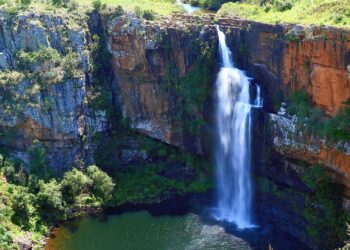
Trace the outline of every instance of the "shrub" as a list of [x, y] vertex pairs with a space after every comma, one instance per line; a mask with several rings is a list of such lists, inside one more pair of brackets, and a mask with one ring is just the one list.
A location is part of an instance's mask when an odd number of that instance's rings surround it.
[[343, 140], [345, 141], [350, 140], [350, 99], [345, 102], [334, 117], [327, 117], [321, 109], [312, 105], [308, 94], [303, 88], [302, 90], [296, 91], [290, 96], [289, 101], [289, 105], [287, 109], [290, 114], [297, 116], [299, 125], [306, 128], [307, 132], [318, 135], [325, 136], [330, 140]]
[[142, 17], [142, 13], [143, 13], [141, 8], [139, 6], [135, 6], [134, 11], [137, 17], [140, 18]]
[[77, 9], [79, 7], [79, 3], [74, 0], [70, 1], [69, 0], [69, 4], [68, 2], [67, 7], [69, 11], [73, 11]]
[[63, 75], [61, 71], [60, 67], [62, 63], [62, 59], [60, 55], [56, 49], [46, 47], [41, 49], [37, 51], [31, 52], [20, 50], [16, 55], [17, 61], [19, 68], [26, 72], [26, 76], [31, 80], [37, 83], [42, 85], [46, 83], [53, 84], [62, 81]]
[[55, 179], [51, 179], [47, 184], [43, 180], [39, 181], [39, 191], [37, 194], [37, 202], [41, 209], [43, 217], [48, 220], [53, 221], [60, 217], [63, 209], [62, 199], [61, 186]]
[[118, 5], [115, 9], [115, 16], [118, 17], [122, 16], [124, 14], [124, 10], [123, 10], [122, 6]]
[[93, 7], [95, 11], [100, 11], [102, 6], [102, 4], [101, 0], [94, 0], [93, 3]]
[[92, 188], [94, 195], [105, 203], [111, 200], [112, 196], [112, 193], [114, 189], [115, 185], [111, 177], [109, 177], [109, 176], [94, 165], [93, 166], [89, 166], [87, 170], [87, 175], [89, 176], [93, 183]]
[[62, 66], [64, 70], [66, 79], [67, 78], [79, 78], [77, 77], [81, 76], [81, 71], [79, 70], [80, 66], [80, 60], [79, 62], [77, 53], [71, 52], [70, 51], [62, 60]]
[[155, 12], [152, 10], [145, 10], [143, 14], [143, 18], [147, 20], [154, 20], [155, 18]]
[[85, 191], [86, 191], [91, 184], [91, 180], [82, 172], [74, 168], [70, 171], [65, 173], [63, 178], [61, 182], [63, 196], [65, 200], [66, 201], [71, 204], [75, 202], [76, 198]]
[[290, 1], [282, 0], [277, 0], [274, 2], [274, 6], [277, 11], [283, 12], [287, 10], [290, 10], [293, 6], [291, 2]]
[[336, 115], [335, 116], [328, 119], [325, 123], [324, 134], [331, 139], [343, 140], [348, 141], [350, 140], [350, 99], [348, 99], [345, 103], [344, 101], [344, 106], [340, 108]]
[[0, 249], [5, 250], [16, 250], [20, 248], [13, 242], [13, 240], [10, 230], [0, 223]]
[[13, 222], [18, 225], [22, 228], [26, 230], [30, 230], [30, 220], [34, 213], [33, 209], [34, 195], [29, 193], [27, 188], [19, 186], [13, 186], [9, 189], [9, 193], [12, 193], [12, 208], [14, 212], [12, 219]]
[[308, 222], [307, 230], [308, 234], [318, 245], [322, 249], [332, 249], [339, 244], [340, 241], [344, 241], [346, 236], [346, 226], [345, 222], [350, 219], [346, 212], [342, 208], [342, 188], [337, 184], [332, 182], [331, 178], [326, 173], [325, 168], [317, 164], [306, 171], [303, 178], [305, 182], [312, 191], [312, 198], [308, 200], [303, 214]]
[[31, 4], [31, 0], [20, 0], [21, 5], [24, 6], [29, 6]]
[[29, 169], [30, 173], [37, 176], [41, 179], [48, 179], [52, 177], [53, 175], [52, 171], [49, 166], [47, 160], [46, 156], [47, 158], [46, 148], [37, 140], [35, 140], [32, 145], [29, 149]]
[[57, 6], [61, 6], [63, 4], [63, 0], [51, 0], [52, 4]]

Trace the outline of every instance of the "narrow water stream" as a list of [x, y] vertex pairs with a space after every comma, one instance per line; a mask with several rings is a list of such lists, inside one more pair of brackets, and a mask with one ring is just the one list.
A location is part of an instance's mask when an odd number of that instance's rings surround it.
[[177, 0], [176, 3], [177, 4], [182, 6], [186, 12], [186, 13], [191, 14], [196, 11], [201, 10], [202, 8], [197, 6], [193, 6], [190, 4], [184, 3], [180, 0]]

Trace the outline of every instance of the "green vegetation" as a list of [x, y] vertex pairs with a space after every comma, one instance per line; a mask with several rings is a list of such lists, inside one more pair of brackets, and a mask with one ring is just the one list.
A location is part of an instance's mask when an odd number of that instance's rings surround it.
[[287, 109], [290, 114], [297, 116], [298, 122], [300, 126], [306, 128], [307, 132], [315, 135], [324, 136], [331, 140], [341, 140], [346, 141], [350, 140], [350, 99], [345, 102], [343, 106], [337, 113], [334, 117], [330, 117], [325, 115], [323, 111], [319, 108], [312, 105], [311, 99], [306, 90], [302, 89], [303, 90], [296, 91], [290, 96], [289, 101], [289, 105]]
[[72, 79], [80, 77], [83, 73], [82, 72], [81, 65], [79, 65], [78, 55], [72, 52], [68, 52], [65, 56], [61, 55], [57, 50], [49, 47], [39, 49], [38, 51], [19, 51], [16, 56], [19, 69], [25, 72], [26, 77], [35, 83], [44, 88], [46, 84], [53, 84], [61, 82], [66, 79]]
[[350, 222], [350, 218], [349, 214], [341, 209], [342, 203], [341, 187], [334, 183], [326, 173], [324, 167], [317, 165], [308, 169], [304, 175], [304, 181], [312, 191], [312, 196], [307, 201], [306, 207], [304, 211], [304, 217], [309, 223], [307, 228], [308, 234], [318, 245], [322, 249], [331, 249], [345, 241], [346, 237], [346, 222]]
[[327, 25], [350, 26], [350, 0], [244, 0], [242, 1], [233, 1], [223, 4], [218, 13], [222, 15], [232, 15], [256, 21], [271, 23], [287, 23], [310, 24]]
[[180, 78], [178, 76], [176, 67], [173, 65], [168, 65], [168, 69], [166, 77], [168, 90], [172, 92], [172, 95], [177, 96], [177, 107], [179, 107], [179, 111], [177, 114], [178, 120], [183, 122], [179, 127], [183, 130], [178, 132], [184, 135], [197, 136], [201, 128], [205, 123], [203, 119], [205, 103], [210, 94], [210, 89], [209, 87], [214, 80], [213, 76], [215, 75], [215, 68], [214, 57], [217, 49], [210, 47], [209, 43], [202, 42], [198, 39], [192, 43], [191, 48], [192, 51], [198, 51], [199, 55], [196, 60], [193, 67], [184, 77]]
[[35, 249], [40, 247], [40, 240], [42, 235], [47, 233], [49, 228], [55, 222], [76, 216], [82, 213], [87, 208], [98, 209], [108, 205], [111, 200], [115, 185], [112, 179], [105, 173], [95, 166], [91, 166], [85, 171], [81, 171], [74, 168], [70, 171], [66, 172], [62, 179], [56, 178], [42, 179], [31, 172], [29, 176], [24, 170], [19, 162], [14, 162], [0, 154], [0, 232], [7, 231], [0, 234], [0, 245], [1, 249], [18, 249], [16, 243], [12, 240], [14, 236], [23, 236], [25, 231], [29, 231], [32, 236], [31, 240], [35, 243]]
[[231, 0], [186, 0], [188, 1], [183, 1], [190, 4], [194, 6], [200, 6], [207, 9], [212, 10], [218, 10], [221, 6], [223, 4], [230, 1]]
[[346, 243], [346, 245], [342, 248], [340, 249], [343, 250], [349, 250], [350, 248], [350, 224], [347, 224], [347, 234], [349, 239]]
[[[124, 10], [130, 11], [134, 11], [137, 6], [142, 10], [151, 10], [158, 14], [164, 15], [168, 15], [175, 11], [179, 11], [181, 10], [178, 6], [174, 4], [176, 2], [173, 0], [140, 0], [136, 1], [132, 0], [101, 0], [101, 3], [113, 6], [122, 6]], [[92, 1], [90, 0], [83, 0], [80, 2], [85, 3], [89, 3]]]
[[209, 180], [183, 181], [166, 178], [160, 174], [165, 167], [161, 165], [151, 165], [149, 166], [137, 166], [135, 170], [129, 170], [119, 175], [118, 180], [118, 185], [115, 196], [117, 204], [132, 203], [149, 203], [158, 202], [176, 195], [184, 195], [190, 193], [204, 192], [211, 188], [213, 183]]

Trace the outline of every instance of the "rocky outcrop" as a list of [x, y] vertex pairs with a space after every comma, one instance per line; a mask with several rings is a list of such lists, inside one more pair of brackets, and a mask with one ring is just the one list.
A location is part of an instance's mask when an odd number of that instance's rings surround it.
[[[350, 189], [350, 143], [346, 142], [330, 143], [324, 138], [314, 136], [310, 136], [307, 132], [303, 131], [296, 123], [295, 119], [283, 116], [273, 114], [269, 114], [268, 119], [268, 134], [270, 139], [268, 143], [272, 149], [278, 153], [283, 157], [300, 160], [314, 165], [319, 164], [326, 167], [333, 175], [337, 182], [341, 183], [349, 189]], [[350, 191], [348, 194], [350, 198]]]
[[[0, 69], [1, 78], [0, 111], [1, 145], [7, 147], [11, 146], [13, 156], [22, 160], [26, 166], [29, 160], [28, 150], [34, 140], [38, 140], [46, 147], [49, 164], [56, 169], [66, 169], [74, 165], [89, 164], [93, 162], [92, 154], [93, 146], [90, 139], [93, 133], [106, 130], [109, 125], [105, 111], [92, 110], [89, 105], [89, 101], [91, 78], [91, 53], [89, 49], [91, 45], [90, 34], [87, 28], [88, 17], [82, 15], [77, 26], [72, 26], [71, 16], [63, 16], [51, 14], [38, 14], [33, 11], [22, 15], [12, 16], [0, 12], [0, 52], [1, 58]], [[52, 53], [62, 61], [67, 54], [74, 56], [73, 67], [77, 68], [74, 76], [64, 76], [60, 75], [62, 65], [49, 65], [45, 62], [41, 64], [32, 56], [45, 48], [50, 48]], [[23, 50], [35, 59], [28, 64], [29, 69], [23, 69], [18, 58], [18, 53]], [[52, 79], [57, 74], [57, 80], [53, 83], [44, 79]]]

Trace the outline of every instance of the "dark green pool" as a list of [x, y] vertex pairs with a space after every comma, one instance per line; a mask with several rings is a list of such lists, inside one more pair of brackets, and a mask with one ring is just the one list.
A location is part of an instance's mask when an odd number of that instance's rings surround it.
[[46, 250], [101, 250], [130, 250], [190, 250], [211, 249], [215, 250], [238, 249], [242, 250], [250, 248], [248, 243], [234, 236], [226, 233], [222, 227], [215, 225], [203, 225], [198, 215], [190, 214], [179, 216], [152, 216], [148, 211], [139, 211], [109, 216], [107, 218], [99, 217], [93, 217], [76, 220], [66, 224], [57, 229], [55, 233], [55, 237], [51, 238], [46, 246]]

